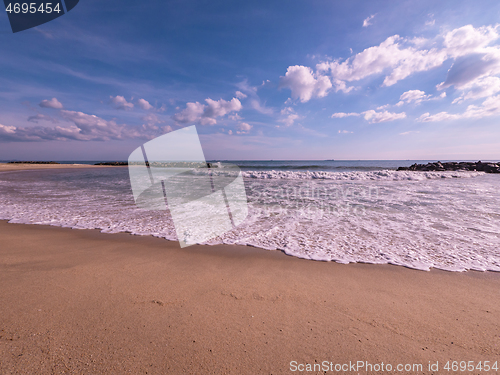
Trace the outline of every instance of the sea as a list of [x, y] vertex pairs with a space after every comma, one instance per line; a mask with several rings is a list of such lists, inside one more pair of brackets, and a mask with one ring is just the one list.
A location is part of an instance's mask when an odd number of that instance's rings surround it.
[[[500, 175], [480, 172], [429, 172], [397, 171], [397, 167], [429, 162], [416, 160], [394, 161], [282, 161], [210, 161], [215, 170], [223, 170], [226, 163], [236, 164], [241, 170], [248, 203], [248, 216], [239, 226], [203, 244], [236, 244], [283, 252], [291, 256], [318, 261], [333, 261], [339, 263], [393, 264], [420, 270], [440, 269], [450, 271], [500, 271]], [[60, 169], [4, 172], [0, 173], [0, 219], [15, 223], [49, 225], [79, 229], [98, 229], [105, 233], [127, 232], [136, 235], [146, 235], [177, 241], [175, 227], [168, 212], [143, 209], [135, 204], [127, 167]], [[93, 164], [93, 161], [66, 161], [67, 164]]]

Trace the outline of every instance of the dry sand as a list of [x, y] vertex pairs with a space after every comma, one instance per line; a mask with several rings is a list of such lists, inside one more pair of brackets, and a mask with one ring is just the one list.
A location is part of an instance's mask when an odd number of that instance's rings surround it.
[[[292, 258], [280, 252], [239, 246], [196, 246], [180, 249], [177, 243], [156, 238], [43, 226], [10, 224], [0, 220], [0, 374], [184, 374], [290, 374], [290, 361], [313, 364], [324, 361], [340, 364], [366, 360], [373, 364], [423, 364], [423, 370], [409, 373], [437, 373], [428, 369], [428, 363], [439, 361], [440, 371], [447, 360], [484, 361], [500, 361], [500, 274], [475, 272], [457, 273], [439, 271], [423, 272], [396, 266], [359, 264], [345, 265]], [[352, 373], [367, 373], [361, 370]]]
[[23, 164], [18, 164], [0, 163], [0, 172], [22, 170], [27, 170], [50, 169], [58, 169], [89, 168], [115, 167], [117, 166], [104, 166], [102, 165], [98, 166], [86, 164], [27, 164], [29, 163]]

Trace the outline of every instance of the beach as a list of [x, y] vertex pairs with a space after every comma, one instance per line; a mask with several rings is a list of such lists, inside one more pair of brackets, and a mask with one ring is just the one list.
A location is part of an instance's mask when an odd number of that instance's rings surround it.
[[109, 167], [111, 166], [101, 165], [79, 164], [37, 164], [21, 163], [17, 164], [4, 163], [0, 163], [0, 172], [14, 171], [25, 170], [33, 170], [56, 169], [70, 169], [93, 168], [102, 168]]
[[[434, 268], [424, 271], [396, 265], [357, 263], [343, 264], [308, 259], [287, 255], [285, 251], [232, 244], [196, 245], [181, 249], [178, 242], [165, 239], [148, 229], [140, 235], [112, 232], [112, 228], [84, 229], [100, 225], [97, 219], [123, 223], [116, 231], [125, 232], [138, 211], [129, 199], [130, 192], [121, 167], [91, 172], [93, 166], [74, 166], [75, 171], [65, 171], [55, 164], [56, 171], [36, 171], [2, 174], [3, 210], [15, 207], [13, 224], [0, 219], [0, 317], [0, 374], [88, 373], [97, 374], [183, 374], [394, 373], [453, 373], [451, 363], [489, 361], [492, 366], [500, 354], [500, 337], [498, 333], [500, 272], [448, 272]], [[79, 215], [77, 222], [53, 220], [65, 215]], [[144, 222], [155, 223], [153, 212], [144, 210]], [[163, 219], [155, 224], [168, 226], [169, 222]], [[256, 183], [246, 180], [253, 189]], [[97, 194], [96, 186], [104, 192]]]
[[224, 245], [208, 246], [196, 245], [180, 250], [178, 243], [157, 238], [35, 225], [9, 224], [2, 220], [0, 224], [0, 294], [1, 338], [0, 374], [48, 373], [137, 374], [195, 373], [202, 374], [292, 374], [290, 362], [311, 364], [328, 361], [334, 364], [364, 361], [374, 364], [423, 364], [423, 373], [437, 373], [426, 369], [429, 363], [439, 362], [440, 371], [447, 361], [496, 361], [500, 352], [500, 339], [498, 335], [500, 274], [490, 272], [449, 272], [434, 270], [427, 272], [388, 265], [353, 264], [346, 265], [295, 258], [278, 251], [268, 251], [250, 247]]
[[500, 1], [261, 1], [90, 1], [20, 2], [5, 0], [6, 13], [1, 31], [0, 89], [0, 375], [54, 375], [190, 374], [279, 375], [284, 374], [393, 375], [500, 375]]

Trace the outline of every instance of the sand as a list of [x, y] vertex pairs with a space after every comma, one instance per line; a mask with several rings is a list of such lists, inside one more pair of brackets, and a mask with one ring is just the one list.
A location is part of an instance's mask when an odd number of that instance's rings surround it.
[[85, 168], [94, 168], [113, 167], [117, 166], [110, 166], [98, 165], [100, 166], [85, 164], [18, 164], [0, 163], [0, 172], [10, 171], [25, 170], [53, 169], [62, 169]]
[[[332, 366], [365, 360], [373, 365], [422, 364], [422, 370], [408, 373], [437, 373], [428, 369], [429, 362], [439, 362], [440, 373], [447, 360], [497, 361], [500, 354], [500, 274], [478, 272], [454, 273], [435, 270], [424, 272], [388, 265], [351, 264], [346, 265], [293, 258], [280, 252], [240, 246], [192, 246], [181, 250], [177, 243], [157, 238], [44, 226], [12, 224], [0, 220], [0, 374], [185, 374], [286, 374], [300, 364], [318, 364], [327, 360]], [[361, 369], [352, 373], [368, 373]]]

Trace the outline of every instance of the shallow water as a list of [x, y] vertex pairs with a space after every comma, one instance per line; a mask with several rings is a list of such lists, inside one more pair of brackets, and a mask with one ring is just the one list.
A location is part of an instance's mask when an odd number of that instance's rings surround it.
[[[225, 243], [250, 245], [266, 249], [278, 249], [297, 257], [346, 263], [351, 262], [388, 263], [426, 270], [432, 267], [454, 271], [461, 271], [470, 269], [500, 271], [500, 176], [475, 172], [399, 172], [376, 165], [342, 170], [286, 168], [279, 169], [242, 167], [250, 214], [243, 224], [208, 243]], [[127, 168], [105, 168], [99, 169], [82, 169], [6, 172], [0, 174], [0, 218], [17, 223], [45, 224], [76, 228], [95, 228], [107, 232], [129, 232], [140, 235], [151, 235], [177, 241], [174, 225], [166, 211], [151, 211], [137, 208], [132, 195]]]

